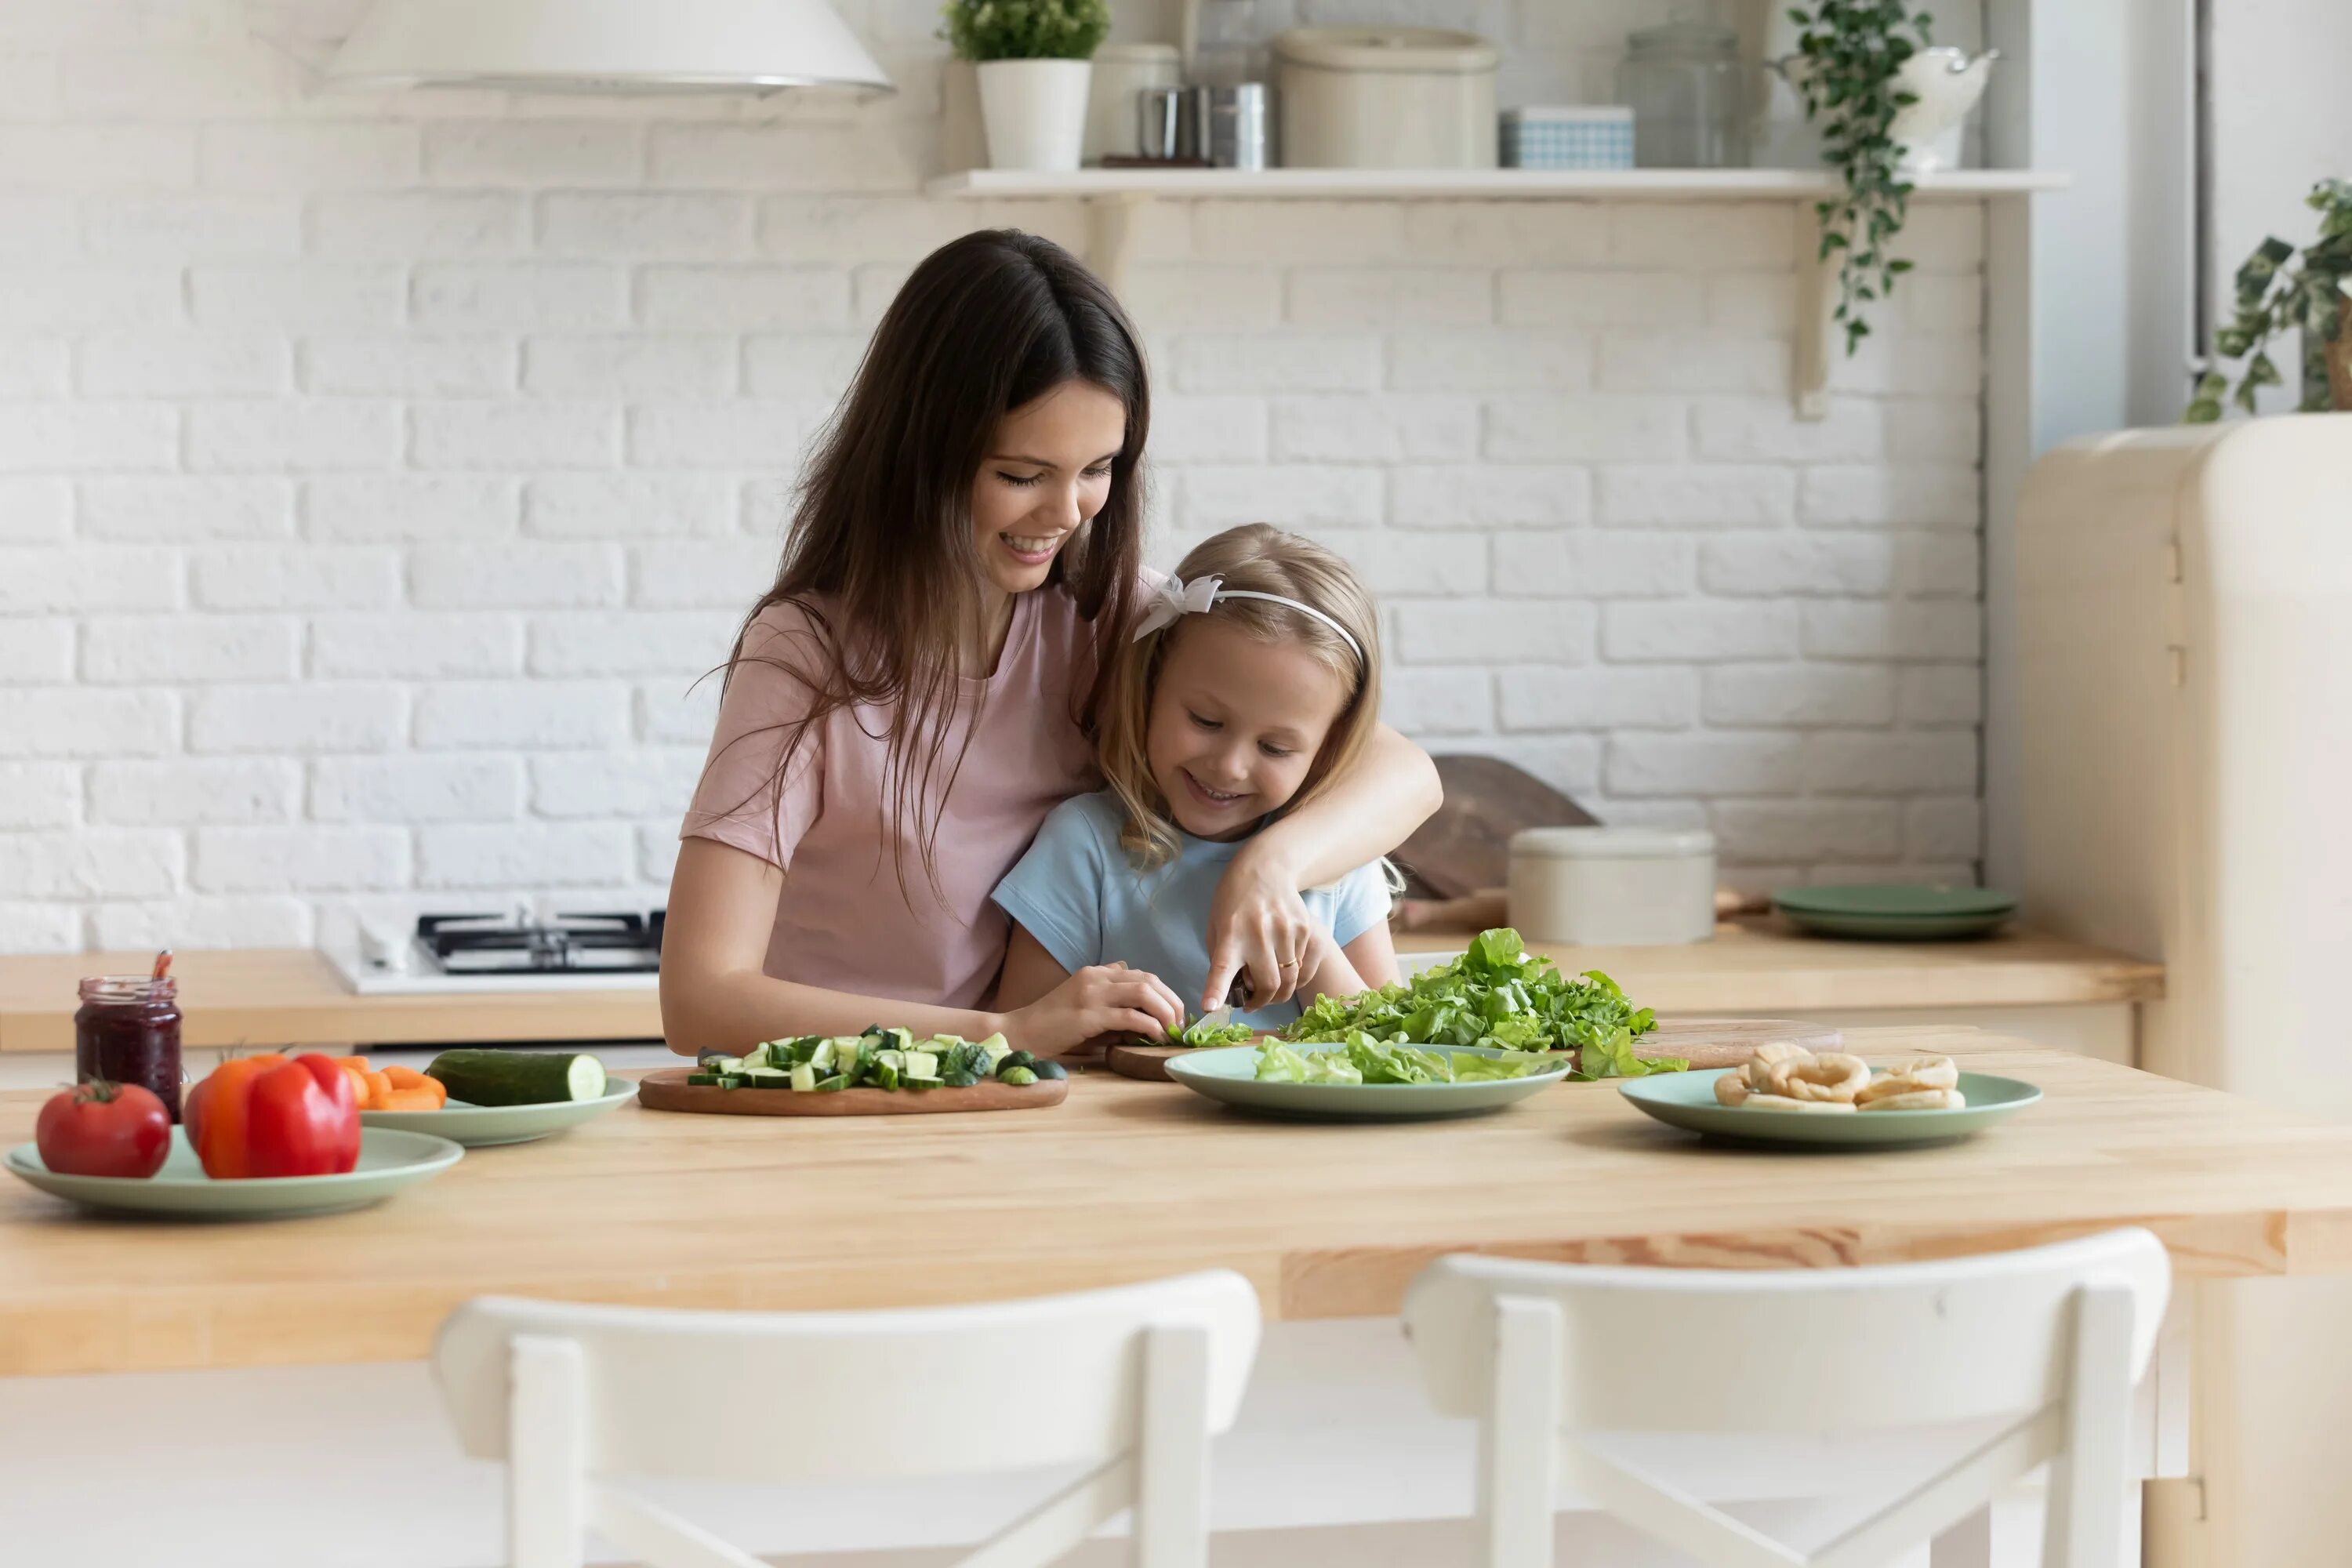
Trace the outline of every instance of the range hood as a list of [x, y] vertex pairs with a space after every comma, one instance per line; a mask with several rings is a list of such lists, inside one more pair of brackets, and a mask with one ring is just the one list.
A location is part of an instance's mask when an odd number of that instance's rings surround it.
[[378, 0], [326, 68], [329, 86], [355, 89], [457, 87], [544, 92], [761, 91], [793, 87], [832, 86], [890, 91], [893, 85], [855, 35], [824, 0]]

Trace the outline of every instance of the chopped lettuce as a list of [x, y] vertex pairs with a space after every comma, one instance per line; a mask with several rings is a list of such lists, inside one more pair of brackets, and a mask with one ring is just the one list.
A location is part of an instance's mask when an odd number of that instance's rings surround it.
[[1532, 1056], [1501, 1058], [1430, 1050], [1398, 1040], [1382, 1041], [1358, 1030], [1336, 1049], [1302, 1051], [1277, 1040], [1268, 1042], [1258, 1051], [1255, 1077], [1258, 1080], [1298, 1083], [1398, 1084], [1490, 1081], [1525, 1077], [1549, 1070], [1549, 1059]]
[[1596, 971], [1567, 977], [1549, 960], [1528, 952], [1516, 930], [1497, 928], [1479, 933], [1462, 957], [1413, 976], [1411, 980], [1348, 997], [1321, 996], [1282, 1033], [1287, 1042], [1339, 1044], [1361, 1035], [1373, 1039], [1536, 1052], [1577, 1051], [1580, 1079], [1640, 1076], [1648, 1072], [1685, 1070], [1688, 1063], [1675, 1058], [1643, 1059], [1634, 1053], [1632, 1041], [1656, 1026], [1652, 1010], [1633, 1007], [1612, 978]]
[[1231, 1022], [1222, 1025], [1210, 1025], [1205, 1018], [1192, 1019], [1189, 1019], [1166, 1043], [1198, 1048], [1205, 1048], [1246, 1044], [1257, 1032], [1248, 1024]]

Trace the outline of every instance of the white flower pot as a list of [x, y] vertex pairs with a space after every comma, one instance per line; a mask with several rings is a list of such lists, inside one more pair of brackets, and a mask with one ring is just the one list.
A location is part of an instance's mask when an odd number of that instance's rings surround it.
[[1059, 172], [1078, 170], [1087, 123], [1091, 61], [1061, 59], [1013, 59], [981, 62], [977, 71], [991, 165], [994, 168]]

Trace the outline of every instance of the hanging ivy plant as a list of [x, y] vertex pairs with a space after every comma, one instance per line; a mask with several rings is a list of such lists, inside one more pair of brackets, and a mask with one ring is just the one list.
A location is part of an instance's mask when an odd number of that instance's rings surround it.
[[1811, 8], [1793, 7], [1788, 14], [1800, 29], [1799, 58], [1787, 73], [1811, 120], [1822, 130], [1826, 158], [1843, 177], [1841, 195], [1817, 204], [1822, 260], [1840, 259], [1839, 297], [1833, 318], [1844, 330], [1849, 355], [1871, 331], [1865, 308], [1885, 299], [1912, 263], [1893, 255], [1891, 244], [1905, 224], [1913, 186], [1900, 173], [1898, 147], [1890, 132], [1896, 113], [1917, 100], [1899, 88], [1897, 75], [1906, 62], [1930, 42], [1931, 15], [1909, 13], [1902, 0], [1819, 0]]
[[2301, 330], [2303, 410], [2352, 409], [2352, 343], [2344, 336], [2347, 283], [2352, 283], [2352, 183], [2329, 179], [2315, 184], [2305, 204], [2321, 215], [2320, 237], [2298, 254], [2294, 246], [2274, 237], [2267, 238], [2236, 273], [2235, 318], [2215, 332], [2214, 346], [2220, 358], [2245, 360], [2242, 376], [2232, 395], [2226, 374], [2210, 369], [2200, 379], [2183, 419], [2189, 423], [2211, 423], [2222, 418], [2225, 400], [2253, 415], [2259, 388], [2284, 383], [2269, 352], [2273, 339], [2285, 331]]

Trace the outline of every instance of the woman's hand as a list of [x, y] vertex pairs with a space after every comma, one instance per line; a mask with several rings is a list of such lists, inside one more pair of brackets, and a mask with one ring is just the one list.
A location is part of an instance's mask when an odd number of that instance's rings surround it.
[[1158, 1039], [1181, 1026], [1185, 1009], [1173, 992], [1155, 975], [1119, 964], [1082, 967], [1038, 1001], [1003, 1015], [1002, 1029], [1013, 1045], [1041, 1056], [1063, 1055], [1103, 1035]]
[[1235, 976], [1246, 973], [1249, 984], [1248, 1005], [1255, 1009], [1289, 1000], [1297, 990], [1317, 927], [1300, 897], [1296, 872], [1268, 849], [1263, 837], [1245, 846], [1234, 858], [1220, 881], [1212, 906], [1208, 928], [1210, 970], [1199, 1009], [1204, 1013], [1226, 1005]]

